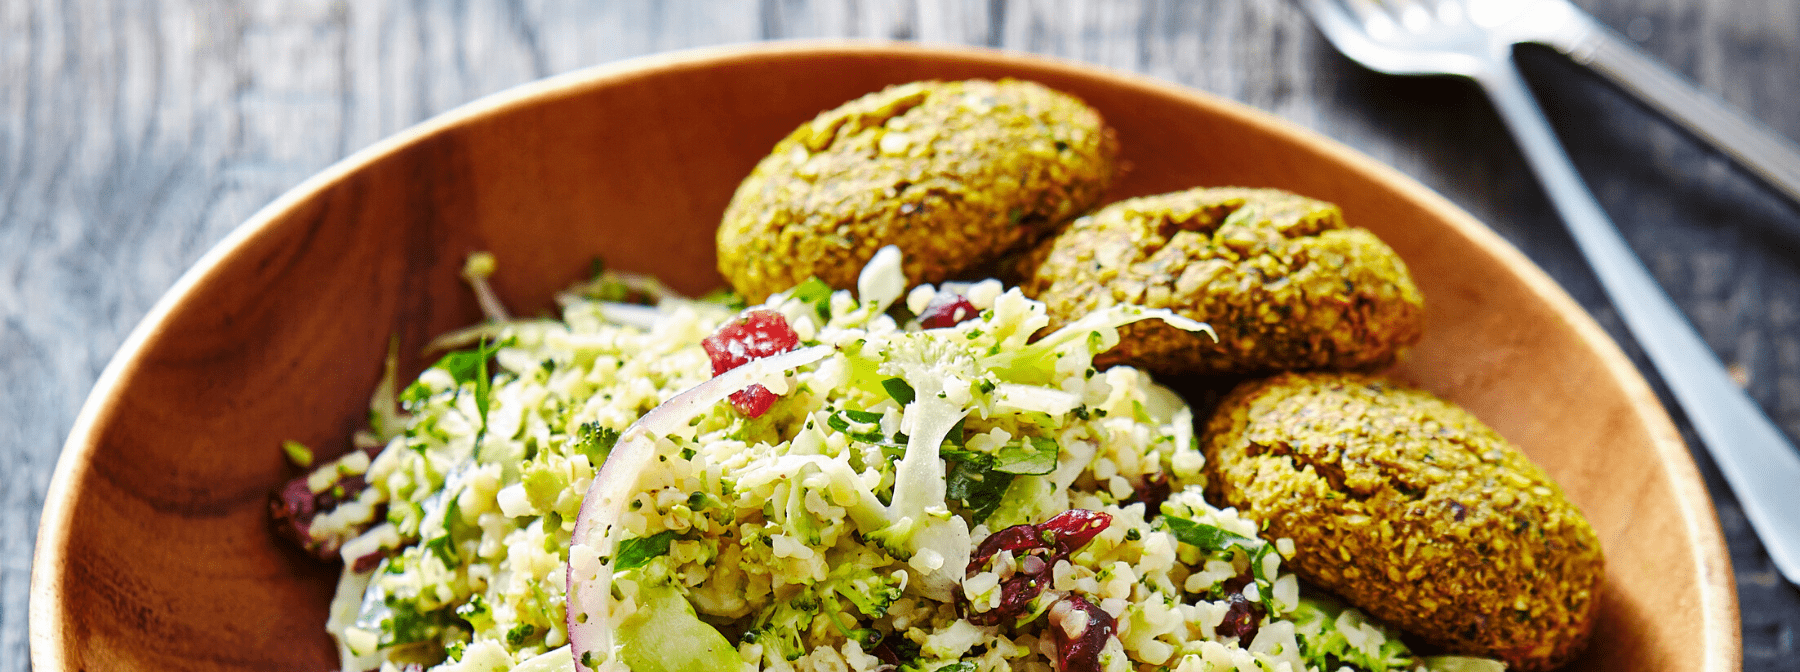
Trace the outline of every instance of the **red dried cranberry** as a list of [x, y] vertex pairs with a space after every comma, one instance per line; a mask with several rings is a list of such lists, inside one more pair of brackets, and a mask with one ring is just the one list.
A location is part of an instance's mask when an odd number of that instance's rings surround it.
[[949, 292], [940, 291], [932, 299], [920, 315], [921, 328], [934, 329], [951, 327], [978, 315], [979, 311], [966, 297]]
[[[716, 376], [755, 360], [765, 358], [795, 349], [799, 344], [799, 337], [780, 313], [768, 310], [757, 310], [722, 326], [712, 335], [704, 339], [702, 344], [712, 362], [712, 373]], [[761, 385], [754, 384], [731, 395], [731, 402], [747, 417], [756, 418], [767, 412], [778, 397]]]
[[[1048, 627], [1057, 648], [1062, 672], [1097, 672], [1101, 669], [1099, 658], [1107, 640], [1115, 631], [1115, 621], [1108, 612], [1078, 595], [1070, 595], [1052, 609], [1053, 617]], [[1064, 619], [1071, 618], [1076, 611], [1086, 613], [1086, 624], [1072, 637], [1056, 616], [1060, 615]]]
[[1057, 515], [1039, 525], [1040, 535], [1049, 543], [1055, 544], [1063, 557], [1070, 554], [1084, 546], [1110, 525], [1111, 517], [1107, 513], [1078, 509], [1073, 509]]
[[342, 503], [355, 499], [368, 485], [363, 475], [347, 475], [340, 478], [322, 492], [313, 493], [308, 484], [308, 477], [302, 476], [289, 481], [271, 495], [269, 507], [272, 522], [278, 535], [290, 540], [315, 557], [328, 561], [336, 559], [340, 545], [373, 525], [373, 521], [366, 521], [353, 526], [347, 535], [330, 535], [324, 539], [315, 539], [311, 534], [311, 524], [317, 515], [334, 510]]
[[971, 623], [978, 625], [994, 625], [1022, 614], [1051, 581], [1055, 564], [1087, 544], [1110, 524], [1110, 514], [1077, 509], [1064, 512], [1040, 524], [1007, 527], [985, 538], [977, 547], [966, 570], [966, 575], [973, 575], [985, 569], [994, 555], [1002, 551], [1011, 551], [1018, 567], [1012, 575], [1001, 581], [1001, 603], [988, 611], [968, 613], [966, 597], [958, 593], [957, 603]]
[[757, 418], [764, 414], [772, 407], [778, 396], [761, 384], [752, 384], [744, 389], [733, 393], [729, 397], [734, 406], [748, 418]]
[[1126, 500], [1125, 504], [1142, 502], [1145, 506], [1143, 515], [1146, 520], [1152, 519], [1160, 514], [1160, 507], [1171, 495], [1171, 487], [1170, 480], [1167, 474], [1158, 473], [1154, 476], [1145, 478], [1142, 484], [1135, 487], [1131, 497]]
[[1026, 549], [1040, 548], [1042, 545], [1035, 525], [1025, 524], [1005, 528], [990, 535], [979, 544], [971, 558], [967, 573], [974, 574], [994, 555], [1003, 550], [1013, 551], [1015, 556]]
[[1253, 640], [1259, 629], [1258, 623], [1264, 614], [1264, 608], [1258, 603], [1250, 601], [1242, 593], [1244, 587], [1250, 584], [1250, 579], [1241, 576], [1228, 579], [1222, 586], [1228, 595], [1228, 609], [1220, 624], [1215, 630], [1218, 635], [1237, 637], [1241, 646], [1246, 646]]
[[738, 319], [721, 326], [715, 334], [704, 339], [703, 346], [711, 359], [714, 376], [718, 375], [754, 360], [765, 358], [795, 349], [799, 344], [799, 337], [781, 314], [770, 310], [755, 310]]
[[270, 502], [270, 516], [278, 534], [293, 541], [310, 552], [315, 551], [309, 533], [312, 519], [317, 512], [314, 495], [308, 486], [306, 477], [300, 477], [287, 482], [272, 495]]

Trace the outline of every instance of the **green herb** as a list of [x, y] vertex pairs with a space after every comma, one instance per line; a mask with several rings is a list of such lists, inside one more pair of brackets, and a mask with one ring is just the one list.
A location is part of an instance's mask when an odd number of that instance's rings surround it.
[[1015, 444], [1010, 443], [998, 450], [994, 456], [993, 469], [1004, 473], [1020, 475], [1044, 475], [1056, 470], [1059, 448], [1055, 441], [1041, 437], [1024, 437], [1025, 441]]
[[668, 554], [670, 543], [676, 536], [675, 530], [666, 530], [652, 536], [628, 539], [620, 543], [620, 548], [614, 563], [614, 571], [624, 571], [644, 566], [653, 559]]
[[981, 524], [997, 510], [1006, 491], [1014, 478], [1013, 474], [992, 469], [993, 457], [984, 454], [961, 451], [945, 451], [941, 453], [951, 463], [946, 485], [946, 495], [948, 499], [956, 501], [970, 514], [970, 523]]
[[448, 372], [456, 384], [475, 382], [485, 379], [487, 361], [500, 349], [499, 345], [490, 346], [485, 336], [480, 339], [477, 349], [449, 352], [432, 366]]
[[[484, 336], [480, 340], [476, 349], [452, 352], [444, 356], [433, 366], [447, 371], [459, 387], [464, 383], [473, 382], [475, 386], [475, 402], [481, 417], [478, 438], [485, 433], [490, 400], [491, 384], [488, 362], [506, 343], [489, 344], [488, 339]], [[409, 385], [409, 396], [412, 391]]]
[[297, 441], [290, 440], [282, 442], [282, 448], [288, 460], [297, 467], [304, 469], [312, 466], [314, 459], [314, 455], [310, 448]]
[[897, 377], [881, 380], [881, 385], [894, 400], [902, 406], [909, 404], [916, 398], [915, 390], [904, 380]]
[[1173, 516], [1168, 516], [1163, 519], [1178, 540], [1208, 552], [1222, 551], [1232, 546], [1238, 546], [1248, 551], [1263, 545], [1261, 540], [1247, 537], [1226, 531], [1220, 528]]
[[832, 429], [848, 436], [854, 440], [866, 443], [886, 445], [899, 445], [880, 432], [880, 423], [884, 414], [872, 412], [855, 410], [842, 410], [834, 413], [827, 418], [826, 425]]
[[810, 277], [793, 289], [791, 296], [813, 307], [821, 319], [830, 320], [830, 298], [833, 292], [832, 288], [816, 277]]
[[1272, 545], [1260, 539], [1235, 534], [1214, 526], [1198, 523], [1180, 517], [1164, 515], [1161, 520], [1180, 542], [1189, 544], [1209, 553], [1222, 551], [1234, 547], [1241, 549], [1250, 559], [1252, 573], [1259, 582], [1268, 583], [1274, 578], [1265, 576], [1263, 560], [1273, 549]]
[[978, 668], [976, 663], [972, 661], [959, 661], [935, 668], [932, 672], [976, 672]]
[[457, 567], [458, 555], [455, 549], [453, 541], [448, 533], [428, 540], [424, 545], [425, 549], [437, 555], [447, 568]]
[[1022, 441], [1005, 445], [993, 454], [950, 448], [940, 449], [940, 457], [968, 465], [972, 469], [997, 472], [1010, 475], [1045, 475], [1055, 470], [1060, 449], [1053, 440], [1041, 437], [1025, 437]]

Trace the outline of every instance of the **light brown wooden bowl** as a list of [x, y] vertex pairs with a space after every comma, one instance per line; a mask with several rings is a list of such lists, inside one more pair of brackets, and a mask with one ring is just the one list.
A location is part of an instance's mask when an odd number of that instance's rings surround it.
[[1679, 435], [1638, 372], [1587, 315], [1538, 268], [1470, 216], [1399, 172], [1262, 112], [1163, 82], [1071, 63], [978, 50], [836, 43], [743, 47], [680, 53], [590, 69], [502, 93], [445, 115], [349, 158], [270, 205], [212, 251], [157, 305], [107, 368], [78, 419], [55, 472], [40, 530], [30, 596], [30, 646], [34, 670], [324, 670], [336, 662], [322, 623], [336, 572], [277, 541], [267, 524], [267, 493], [291, 474], [278, 447], [283, 439], [340, 447], [361, 424], [390, 335], [400, 335], [407, 373], [420, 370], [419, 348], [434, 335], [478, 320], [477, 304], [457, 277], [465, 253], [491, 249], [502, 263], [497, 290], [520, 313], [550, 308], [552, 293], [583, 274], [595, 255], [695, 294], [722, 284], [714, 270], [713, 230], [735, 186], [776, 140], [819, 111], [892, 83], [928, 78], [1021, 77], [1075, 93], [1097, 107], [1117, 129], [1131, 169], [1113, 198], [1212, 184], [1279, 187], [1338, 202], [1353, 222], [1374, 230], [1405, 257], [1428, 301], [1427, 336], [1397, 372], [1470, 408], [1547, 468], [1600, 531], [1609, 563], [1601, 621], [1590, 650], [1572, 670], [1737, 670], [1741, 643], [1732, 572], [1711, 503]]

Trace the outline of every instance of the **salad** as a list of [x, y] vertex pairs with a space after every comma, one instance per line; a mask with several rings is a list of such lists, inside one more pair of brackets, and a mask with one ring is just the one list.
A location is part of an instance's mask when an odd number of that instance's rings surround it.
[[[1206, 502], [1192, 411], [1181, 398], [1132, 367], [1095, 368], [1093, 357], [1116, 344], [1120, 326], [1152, 319], [1204, 335], [1209, 327], [1166, 312], [1115, 304], [1032, 339], [1050, 323], [1044, 305], [992, 280], [906, 288], [898, 252], [889, 247], [863, 269], [854, 293], [810, 281], [751, 307], [679, 297], [644, 279], [609, 272], [563, 296], [562, 318], [495, 321], [445, 338], [459, 347], [402, 389], [390, 373], [375, 397], [366, 448], [318, 466], [279, 493], [276, 518], [310, 550], [345, 562], [328, 624], [346, 670], [893, 670], [955, 672], [986, 670], [1334, 670], [1502, 669], [1494, 660], [1415, 656], [1391, 629], [1304, 587], [1282, 565], [1294, 552], [1291, 540], [1258, 538], [1259, 523]], [[469, 273], [479, 292], [492, 260], [476, 257]], [[289, 446], [297, 462], [310, 462], [309, 450]]]

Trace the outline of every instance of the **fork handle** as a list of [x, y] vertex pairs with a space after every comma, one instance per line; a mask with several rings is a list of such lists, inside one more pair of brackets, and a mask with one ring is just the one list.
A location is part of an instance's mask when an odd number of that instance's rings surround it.
[[1796, 202], [1800, 202], [1800, 149], [1787, 139], [1708, 94], [1622, 39], [1619, 35], [1584, 13], [1575, 12], [1570, 30], [1562, 31], [1543, 42], [1607, 77], [1666, 116], [1717, 147], [1772, 186], [1784, 192]]
[[1721, 362], [1644, 267], [1581, 180], [1516, 68], [1506, 62], [1475, 77], [1489, 94], [1625, 323], [1667, 384], [1721, 470], [1777, 566], [1789, 581], [1800, 585], [1800, 454], [1755, 402], [1731, 380]]

